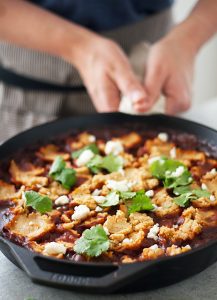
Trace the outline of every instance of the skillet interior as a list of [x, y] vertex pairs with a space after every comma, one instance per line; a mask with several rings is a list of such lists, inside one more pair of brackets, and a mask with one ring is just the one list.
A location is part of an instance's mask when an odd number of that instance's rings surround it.
[[[9, 156], [14, 153], [14, 149], [22, 148], [39, 140], [43, 141], [47, 141], [48, 137], [52, 137], [62, 133], [67, 133], [73, 128], [77, 128], [81, 130], [93, 127], [107, 125], [114, 126], [114, 124], [129, 126], [130, 130], [135, 130], [138, 124], [149, 132], [158, 131], [167, 131], [174, 135], [174, 139], [177, 139], [176, 132], [182, 132], [189, 133], [189, 142], [194, 148], [197, 142], [192, 135], [198, 136], [200, 142], [198, 146], [209, 153], [213, 156], [216, 152], [217, 138], [217, 133], [213, 130], [191, 122], [176, 118], [160, 115], [156, 115], [144, 117], [138, 117], [119, 114], [103, 114], [74, 118], [70, 118], [46, 124], [27, 131], [10, 140], [0, 147], [0, 153], [1, 159]], [[216, 246], [215, 243], [210, 246], [201, 250], [189, 253], [185, 255], [166, 260], [159, 260], [160, 263], [152, 263], [150, 269], [150, 264], [144, 263], [144, 269], [151, 274], [145, 278], [146, 285], [137, 283], [135, 287], [143, 289], [157, 287], [179, 280], [194, 273], [198, 272], [216, 260], [215, 250]], [[120, 280], [117, 285], [118, 280], [114, 278], [114, 286], [106, 291], [110, 292], [114, 289], [120, 288], [122, 285], [127, 284], [128, 280]], [[50, 264], [46, 263], [49, 259], [44, 259], [40, 267], [45, 270], [50, 268]], [[22, 257], [20, 258], [21, 251], [18, 256], [19, 263], [27, 272], [32, 273], [27, 268], [26, 264], [22, 264]], [[79, 284], [79, 288], [86, 287], [88, 292], [88, 283], [81, 280], [81, 284]], [[53, 272], [60, 272], [60, 265], [56, 266], [49, 269]], [[15, 256], [16, 247], [12, 247], [13, 249], [11, 259]], [[66, 282], [62, 278], [60, 281], [61, 285], [66, 286]], [[52, 284], [52, 278], [48, 278], [47, 284]], [[182, 143], [182, 135], [179, 135], [178, 142]], [[98, 290], [100, 293], [100, 282], [103, 278], [98, 279], [99, 288]], [[111, 270], [113, 275], [117, 273], [115, 269]], [[91, 291], [97, 292], [95, 289], [90, 287]], [[107, 267], [105, 273], [110, 272]], [[133, 264], [129, 268], [134, 269]], [[76, 285], [72, 281], [71, 286]], [[33, 278], [37, 281], [40, 278]], [[157, 276], [152, 272], [157, 272]], [[132, 286], [128, 288], [132, 291]], [[35, 259], [36, 255], [31, 257]], [[3, 248], [3, 252], [7, 252]], [[199, 265], [197, 261], [201, 261]], [[209, 250], [209, 255], [206, 254]], [[191, 269], [188, 268], [191, 264]], [[144, 280], [144, 275], [141, 279]]]

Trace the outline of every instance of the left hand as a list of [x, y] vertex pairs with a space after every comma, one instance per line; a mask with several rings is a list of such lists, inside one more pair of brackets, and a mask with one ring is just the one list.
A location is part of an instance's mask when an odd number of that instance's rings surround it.
[[[165, 110], [167, 114], [174, 114], [188, 110], [191, 104], [192, 90], [192, 83], [195, 54], [191, 47], [191, 41], [185, 41], [181, 35], [181, 37], [171, 34], [161, 40], [152, 46], [150, 52], [148, 59], [145, 80], [145, 89], [148, 96], [147, 103], [149, 103], [149, 108], [151, 108], [158, 99], [161, 93], [166, 97], [166, 105]], [[138, 102], [138, 107], [143, 103]]]

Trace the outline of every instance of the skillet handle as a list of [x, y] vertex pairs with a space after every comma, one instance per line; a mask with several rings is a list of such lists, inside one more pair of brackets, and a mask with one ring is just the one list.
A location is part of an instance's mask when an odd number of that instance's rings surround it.
[[[87, 272], [84, 271], [84, 274], [74, 275], [64, 273], [64, 266], [70, 267], [65, 261], [57, 263], [61, 265], [61, 273], [51, 271], [46, 267], [46, 263], [49, 259], [41, 255], [38, 255], [24, 248], [2, 239], [2, 241], [8, 245], [12, 254], [22, 269], [26, 272], [33, 282], [38, 282], [43, 284], [50, 285], [57, 287], [65, 287], [86, 292], [103, 293], [110, 293], [126, 285], [131, 282], [136, 280], [140, 277], [145, 275], [150, 272], [154, 264], [152, 261], [144, 263], [123, 264], [115, 266], [108, 265], [108, 269], [106, 266], [93, 266], [89, 268], [95, 268], [94, 272], [97, 276], [98, 277], [91, 276], [87, 276]], [[79, 270], [79, 263], [75, 264], [71, 263], [70, 269], [72, 270], [77, 267]], [[40, 264], [40, 260], [44, 262], [43, 270]], [[50, 260], [50, 265], [56, 262]], [[84, 270], [87, 270], [87, 266], [83, 266]], [[99, 269], [100, 271], [100, 276], [97, 275]]]

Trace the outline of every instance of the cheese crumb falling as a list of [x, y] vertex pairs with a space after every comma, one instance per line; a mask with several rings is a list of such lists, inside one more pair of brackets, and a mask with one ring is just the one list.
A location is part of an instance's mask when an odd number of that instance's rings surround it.
[[67, 249], [64, 245], [56, 242], [52, 242], [45, 244], [44, 251], [44, 253], [48, 255], [52, 255], [65, 254], [66, 253], [66, 249]]
[[69, 198], [65, 195], [63, 195], [59, 197], [55, 200], [55, 205], [64, 205], [69, 203]]
[[108, 155], [110, 154], [117, 155], [122, 152], [124, 151], [123, 145], [122, 145], [120, 141], [109, 141], [106, 143], [105, 150], [105, 154]]
[[94, 154], [91, 150], [87, 149], [88, 150], [83, 151], [76, 161], [76, 163], [78, 167], [86, 165], [94, 156]]
[[71, 217], [72, 220], [81, 220], [86, 218], [86, 216], [87, 218], [90, 212], [90, 209], [85, 205], [78, 205], [80, 206], [76, 206], [74, 209], [74, 213]]
[[168, 141], [168, 134], [164, 132], [162, 132], [158, 134], [158, 137], [161, 141], [166, 142]]
[[154, 239], [156, 242], [158, 239], [158, 235], [160, 228], [159, 229], [159, 225], [157, 222], [149, 231], [147, 237], [148, 238]]

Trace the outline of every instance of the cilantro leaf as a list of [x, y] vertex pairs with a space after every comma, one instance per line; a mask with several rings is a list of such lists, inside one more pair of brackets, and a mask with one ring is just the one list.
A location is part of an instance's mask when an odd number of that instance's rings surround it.
[[71, 155], [73, 159], [77, 159], [81, 154], [83, 152], [86, 150], [90, 150], [95, 154], [99, 154], [99, 150], [96, 144], [94, 143], [92, 144], [90, 144], [84, 147], [83, 148], [73, 152], [72, 153]]
[[117, 192], [113, 191], [111, 192], [107, 195], [105, 200], [104, 202], [100, 204], [100, 206], [105, 207], [114, 206], [118, 204], [119, 204], [119, 199], [120, 201], [119, 194]]
[[52, 176], [54, 180], [59, 181], [65, 189], [71, 190], [70, 189], [76, 182], [76, 173], [74, 169], [68, 168], [66, 168], [61, 171], [62, 172], [56, 173]]
[[175, 203], [181, 207], [185, 207], [189, 205], [190, 204], [190, 200], [196, 199], [195, 198], [192, 194], [191, 192], [186, 192], [188, 193], [185, 193], [177, 197], [176, 197], [173, 199]]
[[70, 168], [65, 168], [66, 164], [62, 157], [58, 156], [53, 163], [50, 170], [49, 174], [51, 177], [53, 179], [60, 182], [64, 188], [69, 190], [75, 183], [76, 181], [76, 174], [75, 170]]
[[28, 191], [24, 193], [26, 200], [26, 206], [30, 206], [41, 213], [43, 213], [48, 212], [52, 210], [52, 201], [49, 197], [40, 195], [40, 194], [34, 191]]
[[104, 157], [101, 165], [102, 168], [107, 170], [107, 171], [111, 173], [114, 172], [118, 171], [122, 168], [123, 164], [123, 160], [122, 157], [118, 156], [115, 156], [112, 154], [109, 155]]
[[198, 197], [196, 198], [206, 197], [210, 197], [211, 193], [209, 191], [200, 189], [194, 189], [193, 188], [192, 193]]
[[128, 208], [129, 215], [131, 213], [132, 213], [144, 210], [153, 210], [154, 208], [154, 207], [151, 202], [151, 200], [147, 195], [146, 197], [145, 192], [146, 191], [142, 190], [135, 193], [137, 194], [132, 198], [132, 202]]
[[74, 249], [75, 252], [81, 254], [87, 254], [87, 255], [92, 257], [96, 257], [100, 255], [109, 249], [109, 241], [108, 236], [107, 236], [105, 231], [101, 225], [97, 225], [89, 229], [87, 229], [83, 232], [81, 237], [75, 242]]
[[99, 155], [95, 155], [87, 164], [86, 166], [95, 174], [99, 173], [100, 171], [103, 159], [103, 157]]
[[[202, 197], [209, 197], [211, 195], [210, 192], [204, 190], [198, 189], [192, 189], [194, 190], [190, 190], [186, 192], [185, 192], [179, 196], [173, 199], [176, 204], [182, 207], [185, 207], [189, 205], [191, 200], [192, 201], [193, 201], [198, 199]], [[181, 191], [180, 189], [179, 191]]]
[[180, 195], [186, 193], [190, 191], [190, 187], [188, 186], [179, 186], [175, 188], [174, 187], [173, 193], [176, 195]]
[[[183, 186], [188, 185], [191, 183], [192, 179], [191, 174], [188, 170], [185, 165], [178, 161], [170, 159], [164, 158], [160, 158], [162, 159], [153, 162], [150, 167], [151, 172], [153, 176], [161, 180], [163, 180], [164, 186], [167, 188], [175, 188], [179, 186]], [[179, 169], [182, 168], [183, 172], [179, 175], [177, 177], [176, 173], [178, 169]]]
[[87, 163], [87, 167], [94, 173], [98, 173], [103, 169], [107, 170], [110, 173], [118, 171], [122, 168], [123, 164], [123, 159], [119, 156], [115, 156], [111, 154], [110, 155], [103, 157], [99, 155], [96, 155]]
[[136, 195], [136, 192], [132, 192], [129, 191], [125, 192], [120, 192], [120, 198], [124, 200], [131, 199]]
[[61, 156], [57, 156], [54, 161], [50, 169], [49, 175], [53, 175], [55, 173], [60, 172], [64, 169], [66, 164], [62, 157]]

